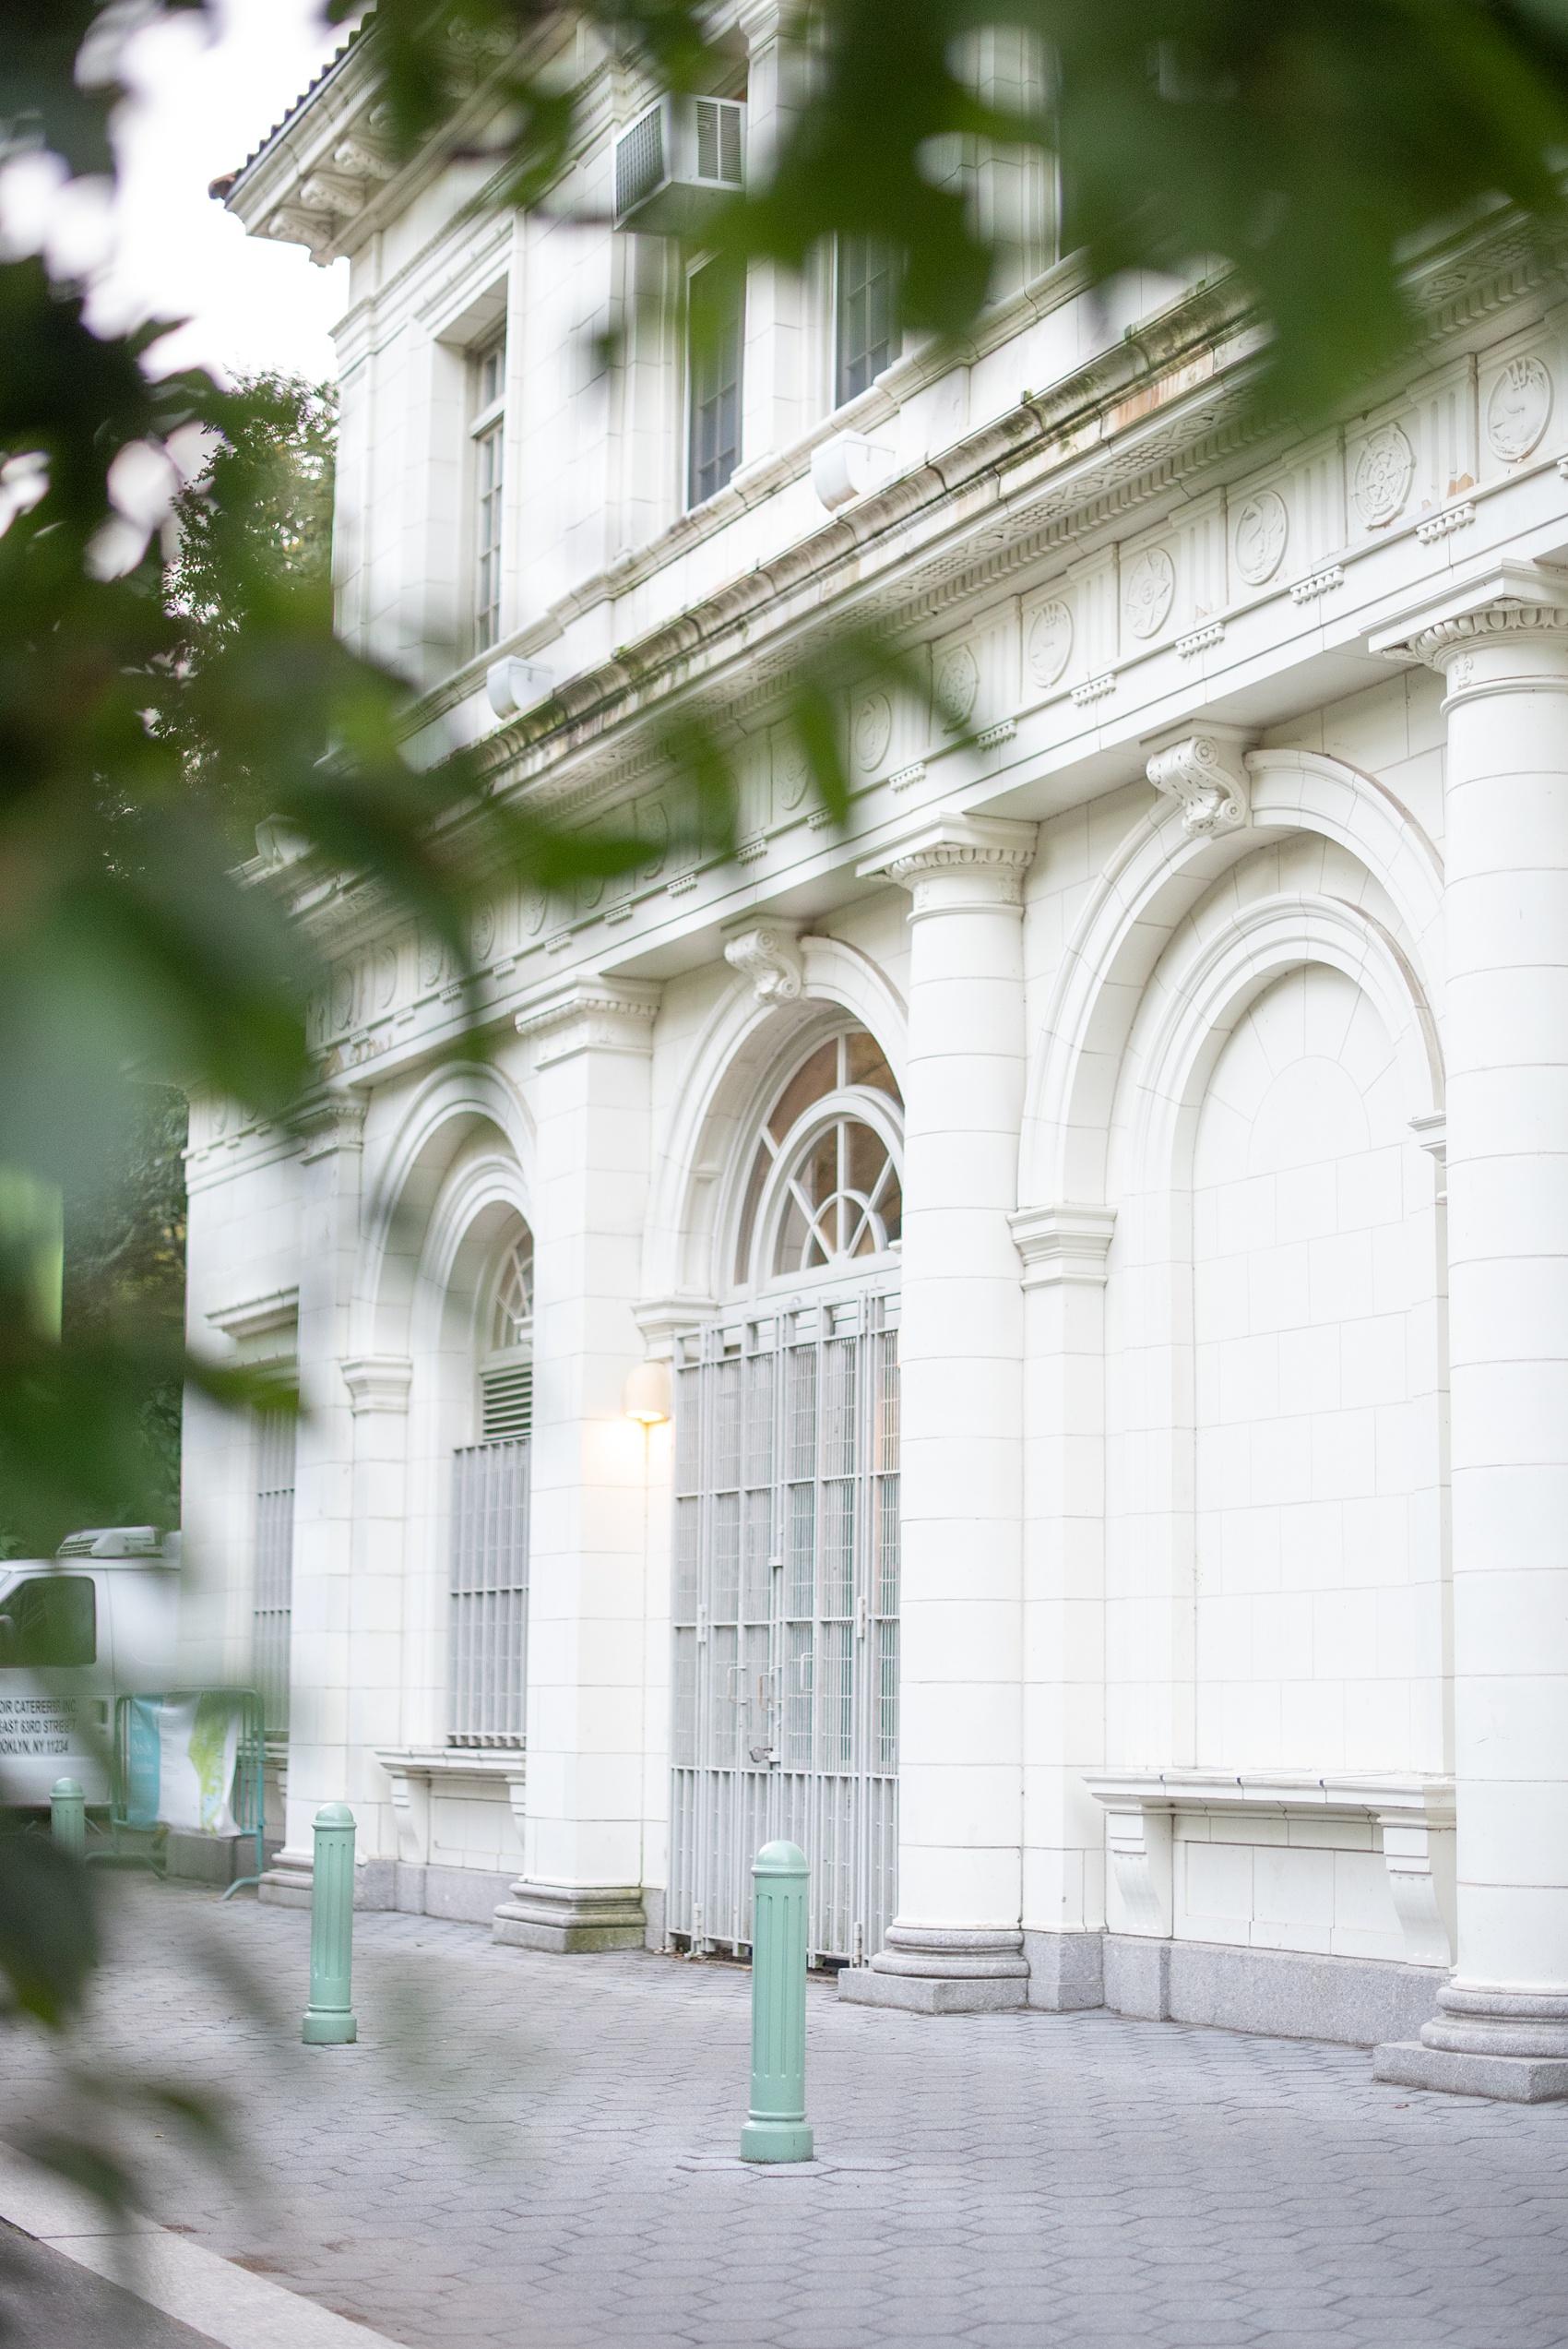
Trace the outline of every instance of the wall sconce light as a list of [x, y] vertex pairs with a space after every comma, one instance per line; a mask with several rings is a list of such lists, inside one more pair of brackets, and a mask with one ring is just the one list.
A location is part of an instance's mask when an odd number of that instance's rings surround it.
[[624, 1391], [624, 1410], [626, 1417], [647, 1427], [668, 1422], [671, 1414], [669, 1365], [660, 1360], [647, 1360], [637, 1365], [629, 1376]]

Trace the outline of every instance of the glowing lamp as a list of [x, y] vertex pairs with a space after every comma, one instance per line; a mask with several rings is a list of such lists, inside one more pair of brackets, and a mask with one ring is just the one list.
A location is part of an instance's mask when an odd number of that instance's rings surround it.
[[626, 1382], [624, 1408], [626, 1417], [647, 1427], [668, 1422], [671, 1416], [671, 1388], [668, 1364], [659, 1360], [647, 1360], [636, 1367]]

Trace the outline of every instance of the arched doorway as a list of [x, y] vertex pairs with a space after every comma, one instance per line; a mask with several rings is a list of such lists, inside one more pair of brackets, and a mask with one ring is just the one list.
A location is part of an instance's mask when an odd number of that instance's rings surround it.
[[695, 1948], [746, 1949], [751, 1939], [751, 1859], [765, 1842], [787, 1835], [811, 1860], [809, 1944], [814, 1961], [858, 1961], [878, 1950], [896, 1910], [898, 1560], [898, 1324], [902, 1101], [885, 1055], [867, 1031], [845, 1024], [796, 1047], [774, 1074], [742, 1138], [725, 1247], [733, 1280], [729, 1309], [677, 1345], [670, 1929]]

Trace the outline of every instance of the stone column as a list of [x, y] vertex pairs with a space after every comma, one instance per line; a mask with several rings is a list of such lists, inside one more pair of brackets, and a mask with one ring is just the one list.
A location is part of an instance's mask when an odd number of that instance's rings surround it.
[[360, 1234], [361, 1168], [365, 1105], [357, 1096], [331, 1095], [311, 1112], [300, 1161], [303, 1195], [299, 1246], [298, 1367], [302, 1413], [297, 1439], [291, 1631], [290, 1723], [284, 1843], [262, 1881], [259, 1897], [291, 1905], [307, 1903], [314, 1860], [314, 1818], [322, 1804], [343, 1800], [350, 1789], [349, 1711], [354, 1438], [350, 1397], [339, 1366], [348, 1349], [349, 1315]]
[[1015, 1209], [1026, 1061], [1021, 929], [1022, 877], [1034, 852], [1035, 827], [938, 811], [873, 865], [912, 892], [900, 1353], [902, 1508], [898, 1914], [885, 1951], [839, 1978], [844, 1995], [938, 2013], [1023, 2005], [1028, 1985], [1021, 1933], [1021, 1564], [1023, 1295], [1009, 1214]]
[[517, 1031], [532, 1043], [539, 1175], [535, 1233], [535, 1371], [531, 1485], [524, 1872], [494, 1915], [498, 1940], [558, 1952], [642, 1944], [645, 1544], [643, 1430], [624, 1416], [624, 1382], [645, 1351], [633, 1309], [638, 1295], [649, 1165], [651, 1043], [659, 988], [589, 979], [572, 982], [548, 1001], [517, 1016]]
[[1475, 590], [1431, 608], [1391, 643], [1440, 669], [1446, 681], [1445, 865], [1447, 1127], [1458, 1963], [1420, 2042], [1377, 2051], [1379, 2076], [1524, 2101], [1568, 2093], [1568, 576], [1510, 564]]

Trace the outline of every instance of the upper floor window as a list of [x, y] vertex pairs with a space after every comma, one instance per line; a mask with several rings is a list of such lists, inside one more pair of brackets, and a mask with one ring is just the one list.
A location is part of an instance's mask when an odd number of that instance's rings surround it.
[[898, 256], [880, 240], [865, 235], [841, 235], [837, 248], [836, 345], [836, 405], [856, 398], [898, 354], [902, 340], [897, 316]]
[[827, 1270], [857, 1268], [896, 1247], [901, 1236], [902, 1097], [885, 1055], [871, 1033], [857, 1028], [820, 1044], [799, 1065], [778, 1093], [759, 1137], [742, 1208], [735, 1264], [737, 1283], [767, 1282]]
[[[688, 328], [689, 432], [688, 505], [695, 507], [724, 488], [733, 473], [740, 459], [743, 312], [743, 286], [718, 271], [712, 262], [692, 276], [689, 308], [694, 326]], [[697, 315], [704, 315], [708, 330], [699, 335], [693, 330]], [[719, 295], [717, 316], [703, 297], [709, 292]]]
[[498, 639], [500, 614], [505, 367], [505, 347], [504, 338], [478, 354], [474, 363], [474, 416], [471, 430], [474, 452], [474, 621], [476, 650], [487, 650]]

